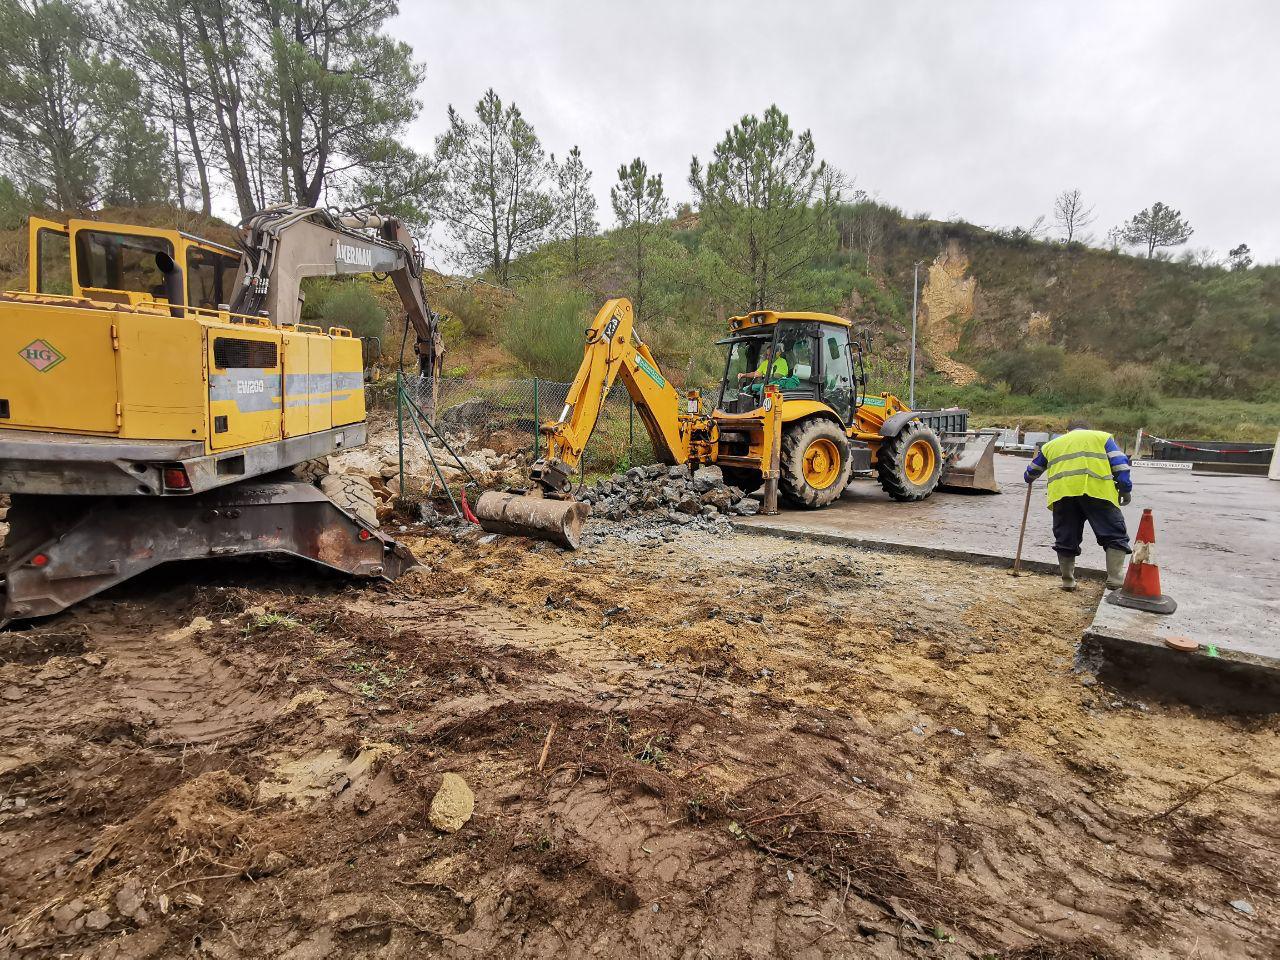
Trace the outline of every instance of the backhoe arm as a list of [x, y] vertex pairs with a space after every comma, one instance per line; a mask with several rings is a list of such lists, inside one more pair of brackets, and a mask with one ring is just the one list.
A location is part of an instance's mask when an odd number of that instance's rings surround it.
[[264, 312], [278, 325], [298, 323], [302, 307], [301, 282], [304, 277], [373, 274], [390, 275], [415, 333], [420, 372], [433, 378], [439, 377], [443, 346], [436, 317], [428, 307], [421, 279], [421, 262], [413, 238], [399, 220], [359, 210], [337, 215], [323, 209], [282, 206], [261, 211], [242, 223], [245, 256], [237, 281], [233, 312], [254, 315]]
[[658, 460], [670, 464], [684, 463], [689, 457], [689, 438], [680, 416], [680, 395], [660, 371], [650, 351], [635, 332], [632, 303], [624, 297], [607, 301], [586, 331], [584, 357], [568, 393], [560, 419], [540, 425], [540, 431], [547, 439], [547, 454], [531, 468], [531, 477], [548, 493], [567, 493], [570, 479], [599, 420], [607, 394], [617, 378], [621, 377], [649, 434]]

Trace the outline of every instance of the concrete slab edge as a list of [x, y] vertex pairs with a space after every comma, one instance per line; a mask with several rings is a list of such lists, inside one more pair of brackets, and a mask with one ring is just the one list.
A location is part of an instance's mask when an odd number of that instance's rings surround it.
[[[750, 524], [734, 523], [734, 529], [738, 532], [832, 545], [857, 547], [882, 552], [924, 556], [1009, 569], [1012, 565], [1012, 558], [955, 548], [927, 547], [921, 545], [836, 534], [800, 530], [756, 522]], [[1023, 568], [1032, 572], [1058, 574], [1057, 564], [1045, 561], [1024, 559]], [[1105, 571], [1077, 567], [1077, 579], [1105, 580]]]
[[1280, 659], [1220, 648], [1218, 657], [1210, 657], [1201, 650], [1193, 652], [1185, 652], [1174, 650], [1158, 640], [1147, 637], [1139, 637], [1101, 627], [1095, 622], [1082, 633], [1085, 644], [1107, 652], [1122, 651], [1159, 659], [1167, 664], [1176, 664], [1183, 667], [1192, 665], [1214, 669], [1237, 669], [1268, 674], [1271, 678], [1280, 679]]

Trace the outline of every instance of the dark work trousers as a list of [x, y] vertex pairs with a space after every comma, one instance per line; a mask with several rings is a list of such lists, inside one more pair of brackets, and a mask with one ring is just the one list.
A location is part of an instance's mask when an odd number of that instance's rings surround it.
[[1079, 556], [1085, 523], [1088, 522], [1100, 546], [1131, 552], [1124, 519], [1120, 509], [1108, 501], [1088, 496], [1061, 497], [1052, 507], [1056, 553], [1069, 556]]

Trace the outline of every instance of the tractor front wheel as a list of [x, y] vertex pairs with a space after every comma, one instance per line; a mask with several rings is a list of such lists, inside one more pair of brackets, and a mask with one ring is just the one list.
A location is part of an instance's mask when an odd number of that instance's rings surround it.
[[782, 440], [779, 491], [789, 502], [799, 507], [813, 509], [824, 507], [836, 500], [848, 484], [852, 465], [848, 438], [844, 430], [830, 420], [820, 418], [807, 420], [788, 429]]
[[919, 501], [928, 498], [937, 486], [942, 473], [943, 451], [936, 432], [930, 427], [918, 421], [910, 421], [896, 437], [882, 439], [877, 456], [877, 471], [880, 484], [892, 499], [899, 501]]

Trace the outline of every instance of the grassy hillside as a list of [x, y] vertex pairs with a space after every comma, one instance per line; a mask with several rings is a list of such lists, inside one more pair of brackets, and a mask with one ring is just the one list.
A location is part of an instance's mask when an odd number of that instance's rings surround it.
[[[867, 203], [842, 207], [830, 251], [810, 264], [789, 309], [814, 309], [843, 315], [873, 334], [872, 385], [905, 393], [913, 266], [921, 262], [920, 354], [917, 399], [921, 405], [967, 405], [980, 423], [1056, 429], [1080, 415], [1125, 435], [1142, 426], [1161, 435], [1271, 441], [1280, 427], [1280, 266], [1233, 271], [1174, 260], [1147, 260], [1116, 252], [992, 232], [966, 223], [907, 218], [892, 208]], [[585, 269], [572, 272], [563, 243], [548, 243], [517, 263], [512, 306], [492, 318], [492, 329], [456, 338], [462, 353], [475, 359], [477, 343], [505, 345], [518, 367], [541, 376], [566, 378], [581, 355], [577, 331], [607, 296], [630, 292], [616, 238], [606, 235], [588, 245]], [[667, 224], [647, 279], [651, 312], [640, 329], [676, 383], [706, 384], [718, 380], [724, 320], [742, 307], [717, 300], [700, 265], [702, 230], [696, 215], [686, 212]], [[466, 372], [483, 376], [489, 371], [472, 358]], [[522, 347], [532, 339], [540, 345], [537, 354]], [[459, 292], [454, 304], [466, 308], [466, 293]]]

